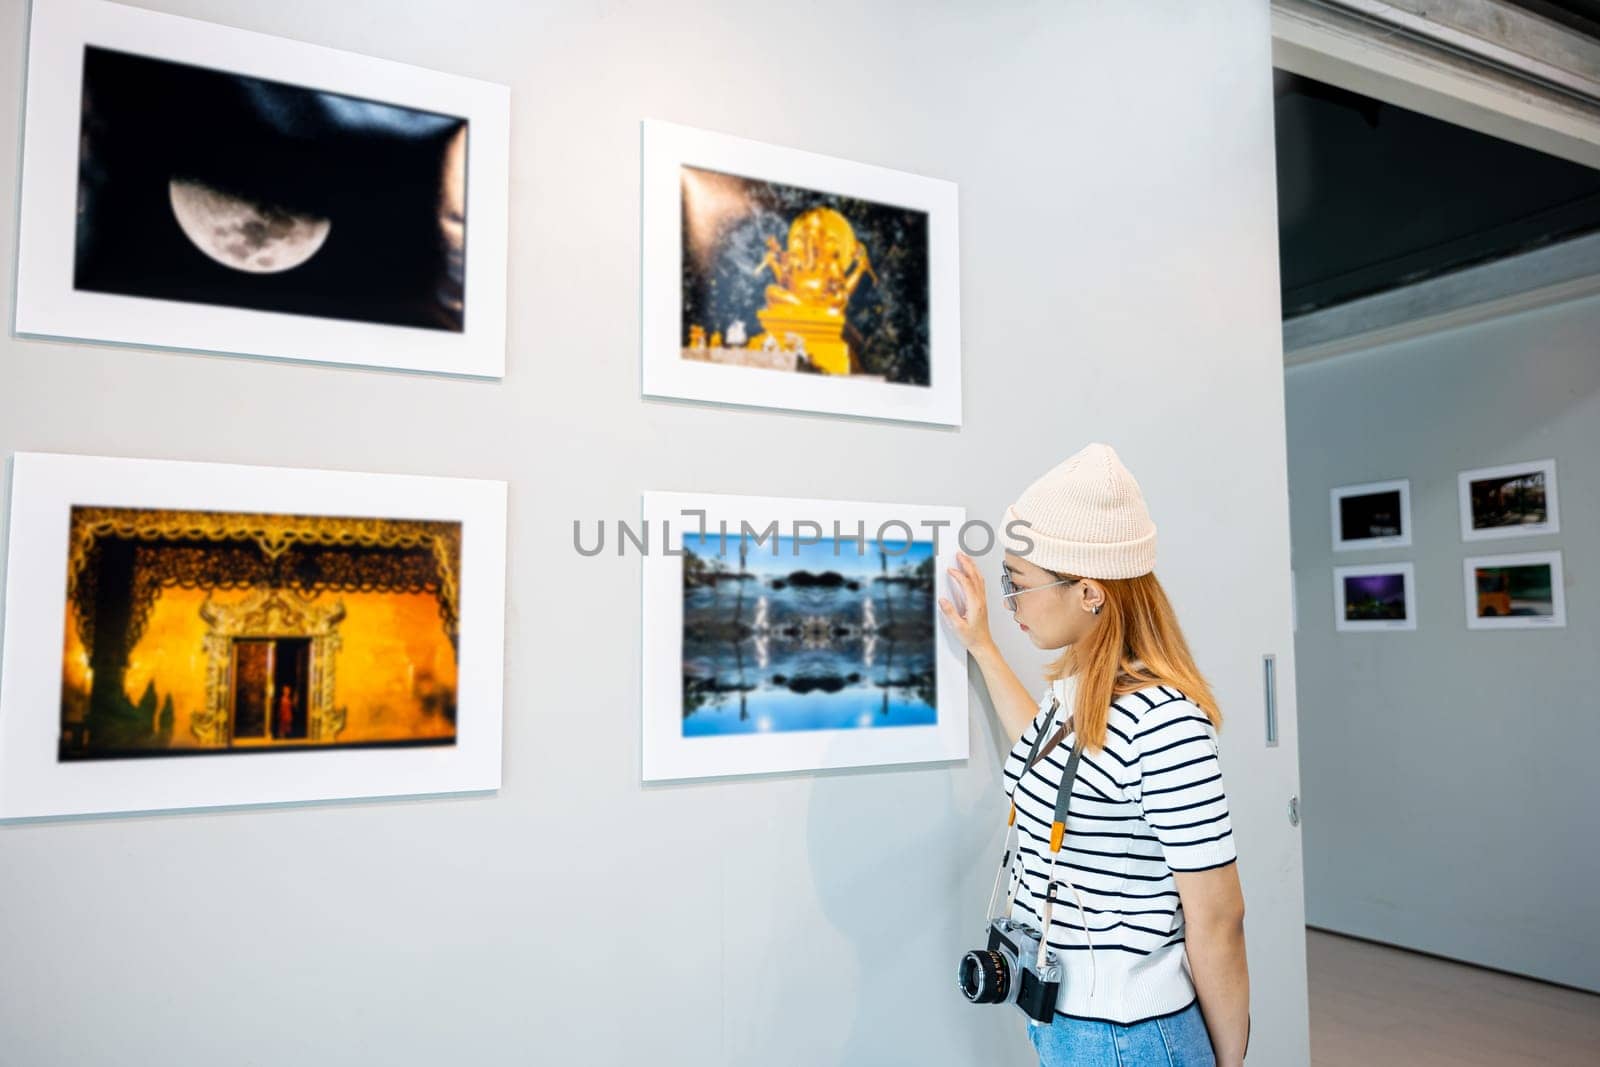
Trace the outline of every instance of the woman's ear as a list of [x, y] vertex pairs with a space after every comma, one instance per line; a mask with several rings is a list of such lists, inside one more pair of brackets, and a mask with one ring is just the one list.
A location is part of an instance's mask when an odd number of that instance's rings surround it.
[[1098, 615], [1105, 601], [1105, 588], [1091, 579], [1084, 579], [1081, 584], [1083, 609], [1092, 613]]

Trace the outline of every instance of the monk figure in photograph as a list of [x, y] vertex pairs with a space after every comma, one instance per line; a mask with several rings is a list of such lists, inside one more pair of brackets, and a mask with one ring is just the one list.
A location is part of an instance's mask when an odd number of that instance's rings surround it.
[[276, 711], [276, 736], [280, 739], [286, 739], [290, 737], [293, 730], [294, 716], [294, 691], [292, 687], [287, 685], [280, 688]]

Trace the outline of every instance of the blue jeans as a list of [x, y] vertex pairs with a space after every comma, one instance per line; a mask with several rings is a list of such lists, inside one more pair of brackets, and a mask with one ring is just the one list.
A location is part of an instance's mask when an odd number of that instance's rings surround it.
[[1214, 1067], [1215, 1058], [1198, 1000], [1180, 1012], [1129, 1025], [1078, 1019], [1058, 1014], [1049, 1026], [1028, 1020], [1028, 1034], [1039, 1054], [1042, 1067]]

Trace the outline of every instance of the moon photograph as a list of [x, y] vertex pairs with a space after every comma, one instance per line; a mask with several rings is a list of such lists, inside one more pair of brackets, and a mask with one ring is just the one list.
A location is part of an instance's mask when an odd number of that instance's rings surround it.
[[185, 235], [202, 251], [224, 265], [247, 272], [270, 273], [292, 269], [307, 261], [320, 249], [329, 232], [330, 220], [270, 207], [219, 191], [201, 182], [174, 178], [169, 184], [172, 209]]
[[79, 190], [73, 280], [77, 290], [456, 332], [465, 330], [465, 265], [469, 217], [465, 199], [468, 121], [463, 118], [92, 46], [85, 47], [78, 168]]

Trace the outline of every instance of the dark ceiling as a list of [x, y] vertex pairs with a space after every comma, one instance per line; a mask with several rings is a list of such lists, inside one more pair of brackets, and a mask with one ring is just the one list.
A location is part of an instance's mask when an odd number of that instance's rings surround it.
[[[1289, 318], [1600, 229], [1600, 172], [1304, 77], [1275, 71], [1276, 138], [1283, 314]], [[1559, 4], [1562, 9], [1590, 8], [1600, 25], [1600, 2]], [[1556, 7], [1530, 0], [1525, 7]]]
[[1505, 0], [1512, 6], [1548, 19], [1592, 37], [1600, 37], [1600, 0]]

